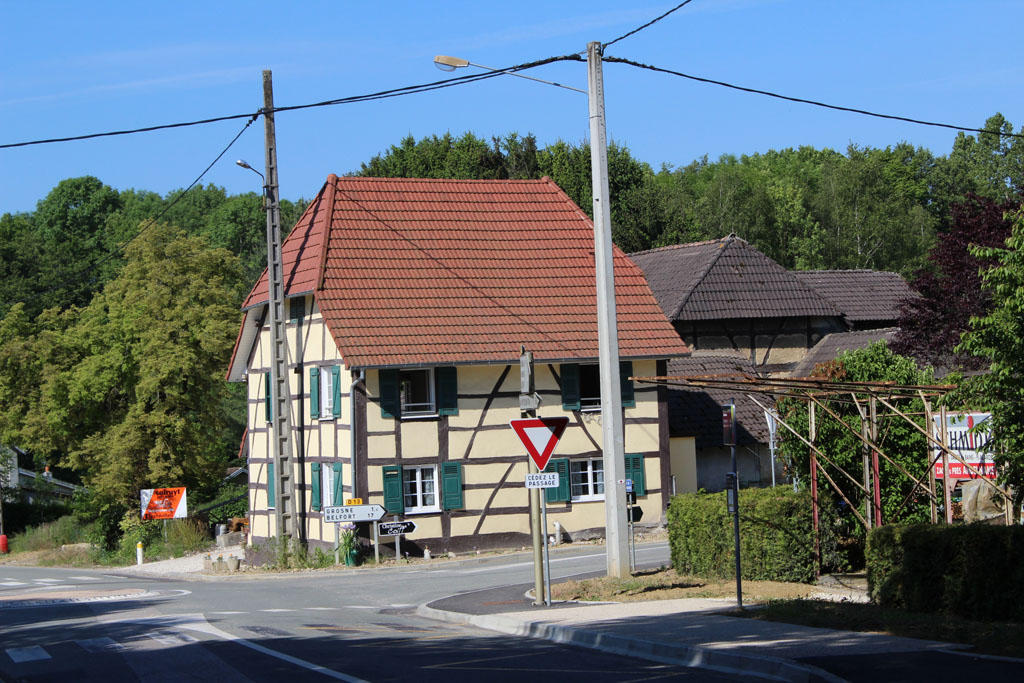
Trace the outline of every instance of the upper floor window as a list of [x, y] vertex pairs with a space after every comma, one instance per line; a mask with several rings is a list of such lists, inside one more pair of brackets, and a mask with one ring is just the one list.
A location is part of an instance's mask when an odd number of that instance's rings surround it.
[[381, 412], [383, 417], [417, 418], [452, 415], [458, 415], [458, 398], [457, 369], [453, 367], [386, 369], [378, 370]]
[[437, 414], [434, 380], [434, 373], [432, 368], [400, 370], [398, 375], [400, 403], [400, 411], [403, 416], [412, 416], [417, 415], [428, 416]]
[[[601, 409], [600, 371], [598, 364], [585, 364], [567, 363], [561, 365], [561, 388], [563, 408], [567, 410], [594, 411]], [[633, 374], [632, 361], [621, 361], [619, 369], [620, 379], [621, 403], [624, 408], [635, 407], [635, 398], [633, 383], [629, 378]]]
[[327, 366], [323, 367], [312, 366], [309, 373], [310, 417], [314, 419], [331, 419], [340, 417], [341, 411], [341, 385], [340, 366]]

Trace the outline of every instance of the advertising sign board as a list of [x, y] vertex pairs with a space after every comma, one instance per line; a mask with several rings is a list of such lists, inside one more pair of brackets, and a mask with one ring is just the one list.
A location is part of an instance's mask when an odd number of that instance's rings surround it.
[[[946, 429], [950, 450], [955, 453], [972, 468], [980, 473], [986, 478], [996, 478], [996, 469], [990, 448], [991, 433], [987, 426], [992, 414], [979, 412], [951, 412], [947, 414]], [[948, 459], [948, 476], [952, 479], [978, 479], [978, 475], [971, 471], [951, 455]], [[933, 436], [937, 441], [941, 441], [941, 416], [935, 415], [932, 424]], [[935, 478], [946, 478], [941, 457], [940, 457], [935, 464]], [[940, 448], [933, 446], [933, 458], [939, 455]]]
[[184, 518], [188, 517], [186, 487], [173, 487], [171, 488], [145, 489], [140, 491], [141, 505], [141, 515], [143, 520]]

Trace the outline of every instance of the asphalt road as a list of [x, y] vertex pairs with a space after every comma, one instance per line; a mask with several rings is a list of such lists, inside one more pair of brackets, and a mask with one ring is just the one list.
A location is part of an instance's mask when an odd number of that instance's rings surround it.
[[[485, 588], [530, 583], [533, 565], [528, 555], [513, 555], [476, 562], [429, 564], [373, 570], [234, 576], [215, 581], [187, 581], [124, 576], [98, 571], [0, 566], [0, 678], [5, 681], [278, 681], [282, 680], [403, 681], [522, 681], [543, 677], [562, 682], [726, 680], [710, 671], [674, 667], [530, 639], [500, 635], [470, 627], [439, 623], [414, 615], [415, 605], [455, 594], [470, 594]], [[586, 547], [561, 550], [552, 555], [553, 577], [603, 571], [603, 547]], [[638, 548], [638, 564], [655, 565], [667, 562], [667, 548], [662, 544]], [[527, 605], [520, 587], [501, 594]], [[10, 599], [31, 596], [31, 603]]]

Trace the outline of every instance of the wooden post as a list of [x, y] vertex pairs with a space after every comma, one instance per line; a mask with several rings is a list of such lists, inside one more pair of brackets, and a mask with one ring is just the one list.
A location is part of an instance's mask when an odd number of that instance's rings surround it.
[[[812, 505], [812, 514], [814, 541], [814, 553], [815, 575], [820, 576], [821, 559], [820, 554], [820, 528], [817, 471], [817, 460], [815, 452], [811, 447], [810, 452], [810, 470]], [[809, 442], [813, 445], [816, 438], [815, 409], [815, 403], [808, 403], [808, 420]]]
[[[881, 489], [879, 463], [879, 456], [877, 451], [874, 447], [871, 449], [872, 453], [873, 499], [874, 505], [873, 521], [875, 526], [882, 526], [883, 522], [881, 508]], [[872, 444], [877, 445], [878, 439], [877, 404], [875, 397], [871, 396], [869, 403], [870, 425], [870, 434]]]
[[[936, 490], [936, 484], [935, 469], [932, 463], [932, 457], [933, 447], [930, 441], [926, 440], [926, 461], [929, 467], [929, 486], [930, 498], [929, 502], [930, 512], [930, 520], [932, 524], [937, 524], [937, 510], [935, 494]], [[924, 411], [925, 429], [931, 431], [933, 420], [933, 415], [930, 402], [926, 399], [923, 399]]]
[[948, 452], [949, 446], [949, 438], [947, 424], [947, 410], [945, 406], [940, 407], [940, 434], [942, 449], [943, 484], [945, 520], [947, 524], [952, 524], [953, 518], [952, 499], [952, 488], [950, 485], [951, 477], [950, 477]]

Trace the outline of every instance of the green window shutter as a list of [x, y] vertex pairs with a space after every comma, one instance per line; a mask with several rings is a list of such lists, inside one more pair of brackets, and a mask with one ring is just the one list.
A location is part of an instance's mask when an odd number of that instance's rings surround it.
[[384, 507], [389, 514], [399, 514], [404, 513], [403, 480], [402, 467], [395, 465], [391, 466], [383, 466], [383, 481]]
[[570, 500], [570, 485], [569, 462], [567, 458], [560, 458], [556, 459], [550, 459], [543, 472], [557, 472], [559, 476], [559, 486], [545, 489], [546, 502], [550, 503], [557, 502], [566, 502]]
[[621, 401], [623, 407], [635, 407], [634, 385], [632, 381], [628, 379], [633, 373], [632, 361], [620, 361], [620, 371]]
[[439, 415], [458, 415], [458, 400], [457, 367], [437, 367], [435, 371]]
[[342, 463], [337, 462], [332, 465], [334, 474], [333, 483], [332, 503], [337, 506], [344, 505], [344, 497], [342, 471]]
[[580, 397], [579, 364], [563, 364], [560, 366], [561, 372], [561, 385], [563, 410], [580, 410]]
[[340, 417], [341, 413], [341, 381], [340, 366], [331, 366], [332, 382], [332, 393], [333, 397], [332, 410], [333, 417]]
[[387, 418], [397, 418], [400, 414], [399, 391], [398, 373], [397, 369], [382, 369], [378, 371], [380, 390], [380, 402], [382, 417]]
[[463, 502], [463, 491], [462, 464], [459, 462], [446, 462], [441, 464], [442, 482], [442, 509], [447, 510], [461, 509], [464, 507]]
[[272, 385], [271, 372], [267, 371], [264, 375], [265, 379], [265, 418], [267, 422], [273, 422], [272, 396]]
[[275, 493], [276, 487], [276, 480], [274, 463], [270, 462], [267, 467], [268, 475], [267, 492], [268, 490], [268, 508], [272, 509], [276, 508], [276, 497]]
[[312, 510], [317, 511], [321, 511], [322, 491], [322, 475], [321, 471], [322, 465], [318, 461], [311, 464], [311, 485], [312, 491], [311, 495], [312, 501]]
[[309, 375], [310, 402], [310, 417], [317, 420], [320, 416], [320, 371], [318, 367], [311, 367]]
[[297, 322], [305, 317], [305, 296], [290, 298], [289, 301], [289, 322]]
[[625, 468], [626, 478], [633, 480], [633, 491], [637, 497], [646, 495], [645, 469], [644, 466], [644, 456], [639, 454], [625, 454]]

